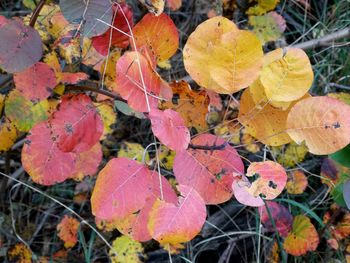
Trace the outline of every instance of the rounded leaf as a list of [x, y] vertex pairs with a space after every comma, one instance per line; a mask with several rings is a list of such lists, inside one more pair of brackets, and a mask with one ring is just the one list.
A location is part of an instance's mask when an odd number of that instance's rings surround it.
[[296, 103], [291, 109], [288, 115], [287, 124], [287, 130], [288, 134], [296, 143], [301, 144], [304, 140], [306, 145], [311, 153], [319, 155], [324, 155], [333, 153], [341, 149], [350, 143], [350, 106], [336, 99], [324, 96], [325, 97], [313, 97], [304, 99]]
[[103, 123], [101, 118], [91, 100], [87, 95], [83, 94], [77, 95], [66, 95], [62, 97], [62, 101], [59, 107], [59, 110], [54, 113], [51, 121], [53, 132], [57, 137], [57, 144], [60, 149], [65, 152], [83, 152], [88, 150], [98, 142], [103, 132]]
[[[128, 105], [134, 110], [142, 112], [149, 112], [150, 109], [157, 108], [158, 104], [158, 100], [157, 96], [159, 96], [162, 84], [162, 80], [157, 73], [153, 70], [148, 61], [140, 52], [127, 52], [118, 60], [116, 68], [117, 73], [116, 78], [117, 90], [124, 99], [128, 101]], [[141, 73], [139, 69], [138, 63], [140, 63]], [[142, 84], [143, 82], [145, 86], [144, 88]], [[144, 82], [142, 80], [143, 77]]]
[[23, 71], [14, 74], [14, 80], [17, 91], [18, 89], [24, 97], [32, 101], [32, 102], [36, 102], [48, 98], [52, 94], [52, 90], [56, 87], [57, 81], [55, 73], [53, 69], [48, 65], [42, 62], [39, 62]]
[[72, 217], [65, 215], [63, 219], [61, 221], [57, 226], [58, 237], [63, 241], [64, 241], [64, 244], [65, 248], [69, 248], [74, 247], [78, 240], [78, 231], [80, 223], [78, 220]]
[[[276, 198], [283, 190], [286, 184], [287, 179], [287, 175], [284, 168], [279, 164], [275, 162], [271, 161], [266, 161], [262, 162], [254, 162], [249, 165], [246, 176], [249, 177], [253, 177], [251, 183], [244, 179], [244, 184], [238, 181], [235, 183], [233, 185], [234, 194], [238, 201], [244, 204], [252, 206], [261, 206], [262, 204], [259, 198], [270, 200]], [[246, 192], [251, 195], [254, 199], [251, 199], [255, 202], [250, 202], [251, 200], [247, 200], [239, 195], [242, 194], [244, 198], [247, 194], [243, 192]]]
[[186, 185], [194, 188], [201, 196], [204, 200], [206, 204], [218, 204], [229, 200], [232, 196], [232, 190], [231, 186], [235, 175], [242, 175], [244, 172], [244, 165], [236, 150], [225, 142], [225, 140], [210, 134], [203, 134], [194, 138], [190, 143], [194, 145], [209, 146], [207, 147], [223, 145], [223, 148], [218, 150], [210, 150], [194, 149], [190, 148], [185, 151], [178, 152], [174, 160], [174, 174], [179, 184]]
[[[111, 24], [112, 18], [112, 5], [109, 0], [91, 0], [87, 1], [83, 0], [60, 0], [60, 8], [63, 15], [70, 23], [78, 24], [82, 23], [82, 31], [84, 36], [89, 37], [100, 35], [106, 32], [109, 27], [108, 24]], [[97, 19], [103, 20], [105, 23], [98, 21]]]
[[258, 77], [262, 67], [263, 53], [260, 41], [253, 33], [243, 30], [239, 30], [233, 22], [223, 17], [214, 17], [200, 24], [196, 29], [189, 37], [183, 52], [185, 68], [192, 78], [201, 86], [219, 93], [228, 94], [238, 91], [250, 85]]
[[306, 176], [305, 173], [300, 170], [295, 170], [291, 172], [290, 172], [288, 176], [288, 180], [286, 185], [286, 189], [289, 194], [302, 194], [305, 190], [308, 184], [308, 181]]
[[43, 185], [53, 185], [62, 182], [67, 179], [73, 174], [75, 170], [76, 154], [68, 152], [62, 152], [57, 146], [56, 137], [52, 134], [50, 125], [46, 122], [44, 122], [36, 125], [30, 132], [23, 147], [21, 156], [23, 168], [31, 177], [34, 182]]
[[313, 251], [317, 248], [319, 241], [319, 237], [317, 232], [314, 226], [311, 222], [309, 218], [303, 215], [299, 215], [294, 218], [292, 230], [288, 235], [284, 241], [283, 247], [286, 251], [288, 253], [294, 256], [300, 256], [305, 254], [309, 251]]
[[194, 238], [200, 231], [206, 219], [206, 209], [205, 204], [202, 198], [195, 190], [196, 189], [183, 185], [179, 185], [178, 188], [181, 194], [178, 201], [178, 204], [169, 203], [159, 200], [156, 201], [150, 213], [150, 219], [148, 224], [148, 228], [153, 238], [163, 245], [167, 244], [176, 246], [181, 243], [187, 242]]
[[39, 33], [33, 28], [29, 26], [25, 26], [21, 21], [17, 20], [7, 20], [7, 23], [3, 24], [0, 28], [0, 67], [6, 71], [10, 73], [20, 72], [33, 65], [41, 59], [43, 51], [42, 46], [42, 42]]
[[267, 210], [267, 205], [275, 224], [276, 228], [279, 233], [282, 237], [286, 237], [292, 228], [293, 218], [293, 217], [287, 208], [283, 206], [278, 203], [271, 201], [266, 201], [266, 205], [261, 207], [259, 207], [259, 214], [261, 218], [261, 221], [265, 228], [270, 232], [274, 232], [276, 230], [275, 229], [271, 221]]
[[155, 136], [165, 145], [171, 149], [177, 151], [181, 151], [187, 149], [190, 141], [190, 134], [180, 114], [170, 109], [163, 111], [157, 109], [153, 109], [149, 115], [152, 125], [152, 130]]
[[262, 84], [265, 88], [265, 92], [268, 99], [272, 101], [285, 102], [293, 101], [302, 98], [308, 91], [312, 84], [314, 76], [312, 68], [308, 57], [303, 50], [295, 48], [287, 48], [285, 53], [280, 49], [272, 51], [266, 55], [267, 57], [271, 56], [273, 58], [270, 64], [265, 65], [261, 73], [260, 78]]
[[157, 63], [162, 62], [167, 60], [176, 53], [179, 43], [179, 37], [176, 26], [172, 20], [167, 14], [163, 13], [158, 16], [148, 13], [137, 23], [133, 29], [134, 36], [136, 45], [138, 49], [144, 48], [148, 51], [149, 55], [155, 59]]
[[133, 160], [125, 158], [114, 158], [108, 162], [106, 166], [100, 171], [91, 197], [92, 213], [100, 219], [108, 220], [117, 219], [121, 219], [141, 209], [145, 204], [147, 197], [149, 197], [152, 192], [152, 183], [151, 174], [147, 167]]

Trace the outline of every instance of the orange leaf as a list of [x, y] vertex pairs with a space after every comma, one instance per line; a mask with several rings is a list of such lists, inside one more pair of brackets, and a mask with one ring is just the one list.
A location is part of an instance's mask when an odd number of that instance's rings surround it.
[[57, 226], [58, 235], [61, 240], [65, 242], [64, 243], [65, 248], [69, 248], [74, 247], [78, 240], [78, 232], [79, 226], [80, 224], [78, 220], [74, 218], [67, 215], [65, 215], [63, 219], [61, 221]]
[[308, 184], [308, 182], [307, 178], [303, 172], [299, 170], [295, 170], [290, 173], [289, 172], [288, 179], [286, 186], [287, 192], [291, 194], [302, 194], [305, 190]]
[[148, 13], [137, 23], [133, 29], [134, 38], [138, 49], [145, 48], [150, 56], [158, 63], [163, 62], [167, 60], [176, 53], [179, 43], [179, 37], [176, 26], [170, 17], [166, 14], [162, 14], [158, 16]]
[[324, 96], [325, 97], [313, 97], [304, 99], [296, 103], [289, 112], [287, 122], [288, 134], [296, 143], [300, 144], [305, 140], [306, 145], [311, 153], [319, 155], [331, 154], [341, 149], [350, 143], [350, 106], [336, 99]]
[[32, 253], [24, 244], [20, 243], [18, 243], [13, 247], [8, 250], [8, 255], [9, 259], [11, 262], [22, 263], [31, 263], [32, 261]]
[[319, 243], [319, 237], [317, 232], [314, 226], [311, 222], [309, 218], [303, 215], [299, 215], [294, 218], [292, 230], [288, 235], [284, 241], [283, 246], [286, 252], [294, 256], [300, 256], [305, 254], [309, 251], [315, 251]]

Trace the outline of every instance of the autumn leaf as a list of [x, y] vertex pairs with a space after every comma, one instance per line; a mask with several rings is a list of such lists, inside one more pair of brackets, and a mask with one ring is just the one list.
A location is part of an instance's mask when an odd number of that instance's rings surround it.
[[29, 26], [25, 26], [20, 20], [8, 20], [2, 23], [0, 27], [0, 67], [9, 73], [13, 73], [22, 71], [29, 67], [33, 65], [41, 59], [43, 51], [42, 46], [42, 42], [39, 33], [33, 28]]
[[15, 246], [10, 248], [7, 253], [8, 253], [9, 260], [13, 261], [11, 262], [24, 263], [28, 263], [32, 262], [32, 252], [22, 243], [17, 243]]
[[148, 11], [157, 16], [161, 15], [163, 12], [165, 4], [165, 0], [139, 0], [139, 2], [145, 6], [148, 10]]
[[292, 230], [285, 239], [284, 242], [283, 247], [287, 253], [296, 256], [300, 256], [305, 254], [309, 251], [315, 251], [319, 243], [319, 237], [317, 232], [314, 226], [311, 222], [309, 218], [303, 215], [299, 215], [294, 218], [293, 223]]
[[[166, 245], [170, 245], [175, 246], [181, 243], [187, 242], [194, 238], [200, 231], [206, 219], [206, 209], [204, 201], [194, 188], [180, 184], [177, 189], [182, 193], [177, 204], [169, 203], [159, 200], [156, 201], [151, 211], [148, 226], [151, 236], [161, 244], [167, 247]], [[192, 213], [195, 209], [196, 213]]]
[[172, 87], [173, 93], [173, 97], [170, 101], [162, 102], [160, 108], [163, 109], [171, 109], [178, 112], [182, 117], [185, 121], [186, 127], [194, 127], [199, 131], [203, 131], [207, 129], [208, 125], [206, 121], [206, 115], [208, 112], [209, 100], [204, 91], [199, 92], [192, 90], [189, 84], [183, 80], [179, 82], [174, 82], [169, 85]]
[[15, 90], [11, 91], [7, 98], [5, 102], [5, 113], [7, 117], [16, 127], [20, 131], [27, 132], [36, 124], [43, 121], [47, 120], [50, 114], [51, 107], [48, 100], [43, 100], [36, 103], [31, 102], [31, 101], [23, 96], [19, 91], [15, 89]]
[[66, 214], [57, 226], [58, 237], [63, 241], [64, 241], [64, 244], [65, 248], [69, 248], [74, 247], [78, 240], [78, 232], [79, 226], [80, 224], [78, 220], [74, 218], [67, 215]]
[[134, 240], [127, 236], [122, 236], [115, 239], [112, 244], [112, 247], [109, 252], [109, 255], [112, 263], [141, 263], [140, 257], [145, 257], [143, 254], [143, 249], [142, 244]]
[[171, 149], [177, 151], [181, 151], [187, 149], [190, 141], [190, 134], [180, 114], [175, 111], [168, 109], [164, 111], [161, 111], [157, 109], [153, 109], [150, 113], [149, 116], [152, 125], [151, 127], [154, 134], [162, 143]]
[[275, 9], [280, 0], [257, 0], [253, 2], [257, 2], [256, 5], [253, 6], [248, 9], [246, 13], [249, 15], [262, 15], [266, 13], [268, 11]]
[[127, 52], [117, 61], [116, 72], [117, 70], [116, 80], [117, 92], [119, 92], [123, 99], [127, 100], [130, 107], [135, 110], [142, 112], [148, 112], [152, 109], [157, 108], [158, 102], [158, 97], [160, 94], [163, 81], [155, 71], [153, 70], [148, 61], [143, 55], [137, 52]]
[[[250, 182], [246, 179], [240, 180], [235, 180], [232, 186], [234, 195], [239, 202], [246, 205], [255, 206], [261, 206], [264, 204], [261, 199], [271, 200], [277, 197], [283, 190], [286, 184], [287, 180], [287, 175], [284, 168], [279, 164], [275, 162], [271, 161], [265, 161], [263, 162], [254, 162], [249, 165], [246, 175], [248, 178], [251, 177], [252, 182]], [[253, 198], [248, 199], [249, 195]]]
[[200, 195], [204, 200], [206, 204], [218, 204], [229, 200], [232, 196], [232, 190], [231, 186], [235, 176], [244, 174], [244, 168], [242, 160], [235, 149], [229, 145], [222, 139], [210, 134], [202, 134], [191, 140], [191, 144], [203, 146], [223, 146], [223, 148], [219, 150], [212, 150], [192, 149], [190, 148], [185, 151], [177, 152], [174, 162], [174, 174], [179, 184], [193, 187]]
[[118, 157], [127, 157], [127, 158], [135, 160], [139, 162], [142, 162], [144, 157], [144, 160], [147, 164], [150, 159], [148, 152], [145, 152], [145, 150], [141, 144], [124, 141], [120, 144], [120, 148], [117, 153]]
[[259, 207], [259, 213], [261, 220], [262, 223], [266, 229], [270, 232], [274, 232], [275, 230], [271, 220], [270, 219], [269, 214], [267, 208], [270, 212], [275, 224], [277, 230], [282, 237], [286, 237], [292, 228], [293, 218], [293, 217], [287, 208], [283, 206], [278, 203], [271, 201], [266, 201], [265, 206], [263, 206]]
[[100, 139], [102, 140], [106, 138], [109, 134], [112, 134], [113, 130], [112, 125], [116, 123], [117, 119], [117, 115], [110, 103], [106, 102], [105, 103], [101, 102], [103, 103], [94, 103], [94, 104], [96, 107], [97, 111], [101, 117], [103, 123], [104, 129], [103, 128], [103, 133]]
[[286, 50], [278, 49], [270, 52], [265, 55], [267, 57], [271, 57], [271, 62], [264, 66], [260, 76], [260, 80], [265, 89], [265, 93], [268, 99], [272, 101], [283, 102], [290, 102], [302, 98], [307, 93], [311, 86], [314, 78], [314, 76], [308, 56], [303, 50], [295, 48], [287, 48]]
[[[89, 37], [100, 35], [106, 32], [110, 25], [112, 20], [112, 10], [110, 1], [106, 0], [89, 0], [89, 3], [82, 0], [60, 0], [60, 3], [59, 3], [61, 11], [66, 20], [74, 24], [78, 24], [78, 25], [84, 21], [82, 28], [82, 32], [84, 36]], [[101, 19], [106, 23], [101, 23], [96, 19]]]
[[62, 152], [58, 147], [56, 138], [52, 133], [50, 124], [46, 122], [42, 122], [33, 127], [26, 139], [26, 142], [23, 147], [22, 152], [22, 164], [24, 169], [30, 176], [34, 182], [44, 185], [51, 185], [62, 182], [70, 177], [74, 173], [75, 169], [76, 156], [74, 153], [66, 152]]
[[138, 50], [142, 49], [146, 49], [146, 51], [156, 63], [160, 63], [168, 60], [172, 56], [176, 53], [179, 43], [179, 37], [176, 26], [172, 20], [168, 15], [164, 13], [158, 16], [148, 13], [137, 23], [133, 29], [133, 33]]
[[166, 0], [166, 4], [169, 9], [170, 7], [170, 10], [175, 11], [181, 8], [182, 4], [182, 0]]
[[152, 186], [151, 173], [147, 168], [147, 167], [133, 160], [122, 157], [120, 158], [115, 158], [109, 161], [106, 166], [102, 169], [98, 175], [95, 187], [91, 197], [92, 211], [97, 218], [106, 220], [117, 219], [121, 219], [130, 214], [136, 212], [144, 206], [147, 198], [152, 192]]
[[249, 23], [253, 28], [252, 32], [253, 31], [261, 41], [263, 44], [270, 41], [275, 41], [282, 37], [282, 33], [285, 31], [286, 27], [286, 23], [283, 17], [277, 13], [273, 11], [266, 14], [262, 16], [249, 16]]
[[255, 81], [258, 77], [262, 67], [263, 53], [260, 41], [253, 33], [238, 29], [234, 23], [226, 18], [222, 17], [214, 17], [200, 24], [196, 29], [189, 37], [183, 52], [185, 68], [192, 78], [201, 86], [219, 93], [228, 94], [236, 92], [247, 87]]
[[302, 100], [296, 103], [291, 109], [288, 115], [287, 124], [287, 130], [288, 134], [295, 142], [299, 144], [305, 141], [306, 145], [311, 153], [320, 155], [333, 153], [350, 143], [350, 120], [347, 116], [350, 114], [350, 106], [336, 99], [328, 97], [310, 97]]
[[0, 139], [1, 137], [0, 144], [0, 152], [2, 151], [6, 151], [10, 149], [16, 140], [17, 138], [17, 130], [13, 123], [11, 122], [7, 119], [3, 120], [5, 121], [0, 121]]
[[62, 101], [59, 107], [58, 111], [56, 111], [50, 121], [53, 133], [57, 138], [57, 145], [63, 152], [83, 152], [89, 149], [99, 141], [103, 132], [103, 123], [99, 114], [98, 113], [91, 100], [86, 94], [79, 94], [77, 95], [66, 95], [62, 97]]
[[294, 142], [292, 142], [287, 145], [280, 146], [276, 147], [271, 147], [271, 153], [277, 161], [279, 163], [285, 167], [293, 167], [305, 160], [306, 157], [308, 152], [308, 149], [304, 143], [303, 143], [299, 145]]
[[288, 174], [288, 178], [286, 186], [286, 189], [289, 194], [302, 194], [305, 190], [308, 185], [308, 181], [306, 176], [305, 173], [300, 170], [294, 170]]
[[[92, 45], [98, 52], [104, 56], [108, 54], [110, 47], [127, 48], [129, 44], [129, 39], [128, 35], [126, 35], [130, 33], [129, 27], [132, 28], [133, 26], [133, 14], [132, 10], [130, 6], [124, 3], [118, 5], [114, 3], [112, 7], [113, 11], [113, 19], [112, 17], [113, 22], [111, 27], [107, 29], [107, 31], [103, 34], [92, 38]], [[114, 29], [117, 28], [118, 30]]]

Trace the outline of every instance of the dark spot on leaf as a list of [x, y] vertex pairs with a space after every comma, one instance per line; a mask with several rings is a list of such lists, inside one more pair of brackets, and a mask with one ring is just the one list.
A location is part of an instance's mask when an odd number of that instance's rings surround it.
[[72, 124], [68, 123], [64, 125], [66, 126], [64, 127], [66, 132], [70, 134], [74, 133], [73, 132], [73, 128]]
[[276, 189], [277, 187], [277, 183], [276, 185], [273, 181], [269, 181], [268, 187], [269, 186], [271, 188]]

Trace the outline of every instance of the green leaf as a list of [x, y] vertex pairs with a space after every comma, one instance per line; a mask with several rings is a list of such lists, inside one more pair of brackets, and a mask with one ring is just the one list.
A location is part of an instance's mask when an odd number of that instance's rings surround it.
[[330, 158], [335, 161], [344, 166], [349, 167], [350, 167], [350, 145], [347, 145], [347, 146], [340, 150], [330, 155]]

